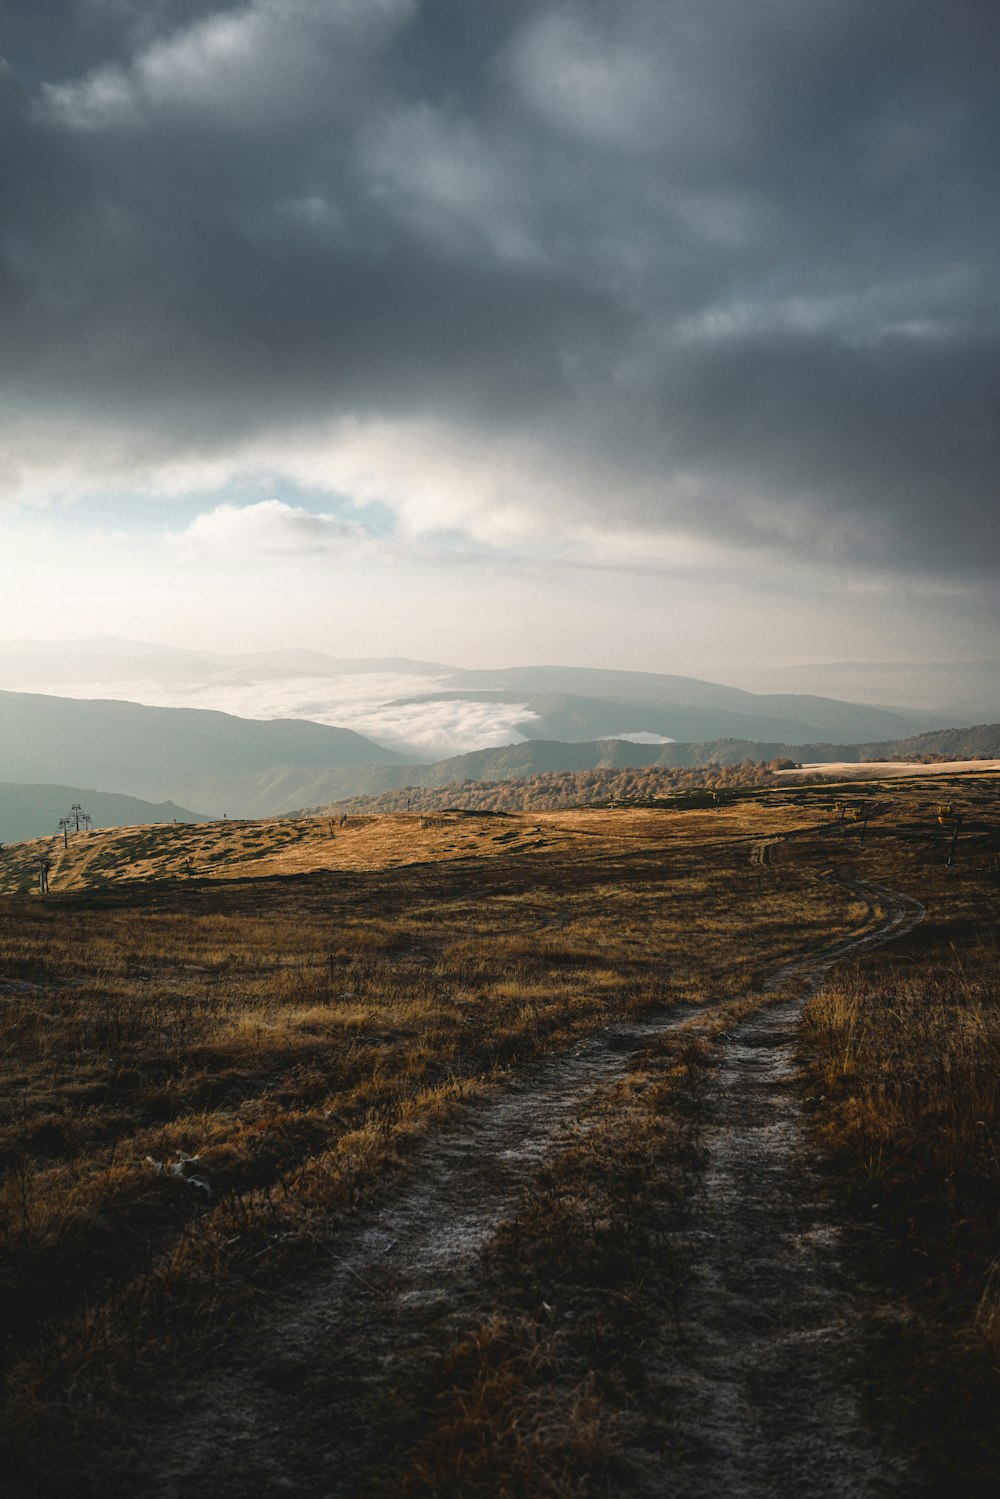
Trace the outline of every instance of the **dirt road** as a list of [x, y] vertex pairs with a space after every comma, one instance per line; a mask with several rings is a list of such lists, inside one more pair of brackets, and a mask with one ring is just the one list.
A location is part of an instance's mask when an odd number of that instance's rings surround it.
[[672, 1463], [669, 1492], [685, 1499], [776, 1499], [818, 1491], [834, 1499], [857, 1499], [910, 1491], [898, 1461], [881, 1447], [858, 1411], [855, 1371], [859, 1326], [874, 1310], [844, 1272], [835, 1211], [809, 1149], [795, 1078], [796, 1027], [803, 1001], [838, 960], [900, 936], [922, 919], [925, 909], [909, 897], [859, 882], [857, 888], [878, 898], [886, 914], [874, 932], [846, 940], [798, 966], [806, 992], [755, 1011], [722, 1045], [708, 1126], [702, 1139], [708, 1155], [700, 1201], [684, 1234], [695, 1272], [680, 1311], [682, 1340], [659, 1370], [664, 1398], [676, 1403], [684, 1450]]
[[[789, 964], [771, 977], [770, 991], [794, 984], [796, 996], [765, 1004], [722, 1041], [706, 1139], [708, 1162], [700, 1203], [683, 1231], [697, 1269], [681, 1310], [681, 1340], [673, 1327], [650, 1374], [677, 1408], [683, 1447], [657, 1479], [656, 1494], [770, 1499], [807, 1492], [813, 1482], [844, 1499], [893, 1492], [894, 1470], [865, 1429], [851, 1392], [850, 1353], [864, 1305], [845, 1282], [833, 1213], [810, 1159], [793, 1079], [795, 1027], [803, 999], [837, 961], [901, 935], [924, 915], [918, 902], [856, 880], [872, 914], [863, 931]], [[469, 1106], [464, 1123], [421, 1148], [408, 1185], [379, 1212], [368, 1213], [340, 1246], [326, 1273], [272, 1307], [255, 1337], [252, 1361], [210, 1369], [200, 1389], [166, 1403], [158, 1428], [142, 1435], [137, 1488], [151, 1499], [281, 1493], [334, 1497], [354, 1495], [383, 1438], [372, 1420], [382, 1397], [432, 1326], [461, 1328], [474, 1309], [480, 1251], [587, 1103], [622, 1076], [643, 1043], [690, 1018], [686, 1012], [613, 1028], [520, 1075], [504, 1093]]]

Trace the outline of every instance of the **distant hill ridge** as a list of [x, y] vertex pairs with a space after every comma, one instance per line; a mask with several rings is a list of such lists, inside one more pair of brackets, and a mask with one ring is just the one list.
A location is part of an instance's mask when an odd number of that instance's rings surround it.
[[[846, 736], [844, 724], [882, 725], [900, 723], [899, 715], [820, 698], [758, 695], [690, 678], [581, 668], [537, 667], [498, 672], [454, 672], [431, 693], [397, 702], [500, 702], [524, 708], [507, 716], [515, 742], [417, 764], [419, 752], [391, 751], [353, 730], [298, 718], [249, 719], [204, 708], [147, 706], [118, 699], [65, 698], [39, 693], [0, 691], [0, 780], [20, 784], [84, 785], [157, 803], [168, 800], [213, 816], [265, 816], [410, 785], [429, 786], [474, 780], [501, 780], [547, 772], [653, 765], [673, 767], [777, 758], [818, 761], [904, 753], [991, 754], [990, 724], [972, 730], [936, 729], [916, 735], [869, 733]], [[290, 658], [296, 670], [315, 657], [336, 667], [374, 665], [371, 660], [343, 663], [315, 652], [274, 652], [263, 656], [278, 671]], [[725, 734], [679, 732], [690, 725], [725, 725]], [[807, 716], [830, 725], [829, 734], [807, 734]], [[798, 713], [796, 718], [761, 717], [761, 707]], [[644, 742], [620, 736], [630, 734], [679, 742]], [[585, 695], [618, 689], [618, 698]], [[760, 724], [767, 734], [749, 733]], [[686, 701], [667, 703], [669, 694]]]
[[134, 826], [165, 822], [201, 823], [209, 819], [171, 801], [153, 803], [130, 796], [74, 786], [38, 784], [16, 784], [0, 782], [0, 844], [57, 834], [59, 819], [69, 814], [74, 803], [91, 816], [93, 827]]
[[[406, 708], [437, 703], [486, 702], [524, 707], [525, 715], [510, 722], [517, 733], [529, 739], [587, 743], [638, 731], [688, 743], [737, 733], [740, 737], [797, 742], [812, 740], [819, 731], [850, 741], [863, 737], [908, 732], [915, 726], [907, 716], [876, 708], [808, 697], [764, 697], [688, 680], [688, 690], [679, 689], [680, 703], [649, 697], [600, 697], [557, 691], [519, 691], [506, 687], [435, 691], [391, 700], [389, 707]], [[718, 694], [723, 702], [692, 702], [701, 686]]]
[[157, 800], [165, 797], [198, 803], [200, 786], [211, 777], [254, 775], [281, 766], [328, 768], [402, 762], [404, 757], [351, 730], [300, 719], [253, 720], [205, 709], [150, 707], [120, 700], [62, 698], [40, 694], [2, 691], [0, 695], [0, 778], [19, 783], [88, 783], [106, 790]]
[[[371, 785], [376, 768], [344, 773], [336, 780], [345, 790], [329, 798], [329, 804], [349, 804], [353, 810], [400, 810], [406, 799], [394, 794], [403, 788], [464, 790], [479, 783], [494, 785], [521, 779], [602, 771], [610, 773], [634, 769], [671, 771], [734, 767], [745, 761], [761, 763], [784, 759], [802, 763], [862, 762], [920, 756], [946, 755], [950, 758], [1000, 757], [1000, 723], [929, 732], [904, 739], [857, 745], [824, 744], [798, 745], [731, 739], [692, 744], [645, 745], [618, 740], [568, 744], [536, 741], [454, 757], [431, 766], [379, 768], [377, 774], [385, 783], [377, 789]], [[409, 769], [410, 779], [398, 779]], [[301, 805], [320, 805], [318, 800]]]
[[319, 715], [326, 723], [355, 721], [357, 678], [369, 678], [361, 697], [380, 699], [379, 680], [385, 683], [384, 703], [402, 710], [392, 725], [393, 743], [410, 760], [425, 760], [428, 722], [438, 724], [435, 759], [453, 752], [447, 743], [448, 715], [435, 719], [436, 704], [468, 702], [502, 704], [515, 711], [499, 715], [510, 738], [592, 741], [635, 730], [693, 742], [729, 735], [763, 740], [852, 742], [898, 737], [956, 722], [925, 709], [919, 712], [802, 693], [761, 693], [697, 678], [657, 672], [549, 665], [472, 670], [404, 657], [335, 657], [311, 648], [220, 654], [96, 638], [88, 642], [0, 644], [0, 687], [19, 691], [212, 709], [221, 707], [242, 715], [269, 717], [276, 702], [305, 720]]

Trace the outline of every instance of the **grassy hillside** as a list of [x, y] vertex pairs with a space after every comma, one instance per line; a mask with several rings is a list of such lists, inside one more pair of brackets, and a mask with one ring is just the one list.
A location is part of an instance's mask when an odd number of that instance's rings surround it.
[[1000, 757], [1000, 724], [992, 723], [963, 728], [947, 728], [921, 734], [886, 744], [860, 746], [863, 758], [918, 755], [943, 756], [953, 758]]
[[86, 784], [156, 800], [165, 796], [203, 806], [200, 791], [209, 779], [257, 774], [277, 766], [329, 767], [398, 762], [402, 757], [349, 730], [298, 720], [254, 721], [208, 710], [148, 707], [120, 701], [66, 699], [37, 694], [2, 692], [0, 696], [0, 778], [16, 782]]
[[[655, 788], [656, 772], [716, 766], [734, 767], [745, 761], [855, 761], [947, 752], [957, 758], [1000, 755], [1000, 725], [986, 725], [975, 728], [940, 731], [901, 740], [852, 745], [826, 744], [803, 745], [736, 739], [649, 745], [614, 739], [593, 742], [532, 741], [476, 751], [429, 764], [371, 765], [324, 770], [283, 766], [252, 777], [220, 779], [204, 783], [202, 804], [240, 816], [268, 816], [310, 807], [345, 804], [359, 810], [365, 798], [379, 798], [370, 807], [385, 810], [404, 810], [408, 795], [413, 806], [433, 807], [454, 804], [513, 808], [529, 804], [512, 793], [509, 800], [495, 800], [488, 788], [476, 792], [471, 783], [486, 783], [487, 788], [515, 779], [554, 778], [548, 788], [555, 796], [554, 805], [568, 805], [596, 799], [587, 793], [569, 803], [556, 778], [600, 772], [607, 784], [595, 797], [614, 794], [614, 781], [603, 773], [646, 768], [650, 777], [649, 794], [658, 795], [673, 784], [666, 775]], [[413, 800], [414, 787], [422, 793], [419, 800]], [[441, 790], [442, 796], [422, 794]]]
[[[885, 1277], [886, 1327], [849, 1348], [880, 1403], [881, 1441], [909, 1421], [938, 1488], [907, 1464], [913, 1492], [995, 1493], [998, 1295], [989, 1267], [996, 1254], [998, 1018], [995, 955], [981, 939], [998, 917], [997, 776], [962, 783], [968, 811], [954, 869], [926, 787], [895, 788], [893, 813], [860, 836], [833, 823], [822, 787], [767, 790], [721, 810], [571, 812], [519, 817], [443, 815], [110, 830], [75, 839], [48, 895], [0, 896], [0, 1292], [6, 1366], [0, 1457], [14, 1499], [126, 1493], [415, 1495], [568, 1494], [666, 1492], [691, 1426], [681, 1393], [696, 1386], [705, 1352], [679, 1314], [691, 1269], [676, 1236], [712, 1188], [701, 1172], [708, 1136], [719, 1133], [716, 1064], [744, 1015], [773, 1006], [772, 974], [879, 920], [876, 880], [914, 894], [929, 914], [902, 944], [830, 983], [810, 1011], [805, 1083], [814, 1154], [827, 1150], [835, 1169], [822, 1180], [825, 1238], [851, 1218], [851, 1279]], [[505, 1171], [523, 1173], [497, 1230], [457, 1273], [435, 1259], [435, 1284], [397, 1302], [409, 1250], [383, 1229], [386, 1214], [410, 1202], [416, 1227], [442, 1228], [425, 1197], [446, 1167], [487, 1154], [479, 1190], [452, 1203], [456, 1237]], [[603, 1068], [608, 1057], [621, 1061], [550, 1154], [537, 1155], [539, 1067]], [[520, 1151], [492, 1147], [475, 1122], [520, 1105], [536, 1113]], [[766, 1386], [762, 1403], [785, 1423], [783, 1391]], [[677, 1029], [643, 1041], [644, 1025], [666, 1015]], [[850, 1286], [822, 1311], [841, 1322]], [[358, 1242], [375, 1245], [359, 1269], [349, 1257]], [[718, 1335], [731, 1336], [728, 1283]]]
[[60, 818], [68, 814], [74, 802], [89, 813], [95, 828], [177, 822], [191, 824], [208, 820], [200, 814], [171, 802], [152, 803], [134, 797], [71, 786], [0, 783], [0, 844], [18, 840], [43, 838], [56, 832]]
[[412, 782], [428, 769], [423, 764], [404, 764], [395, 765], [369, 764], [361, 766], [331, 769], [279, 766], [248, 777], [221, 777], [206, 779], [201, 785], [202, 804], [215, 810], [216, 816], [261, 817], [274, 816], [355, 796], [373, 795]]
[[307, 816], [272, 819], [110, 828], [71, 835], [65, 848], [62, 839], [38, 839], [10, 845], [0, 855], [0, 893], [27, 892], [35, 887], [38, 856], [46, 852], [52, 859], [49, 882], [51, 892], [101, 889], [124, 882], [161, 880], [185, 881], [260, 879], [335, 870], [349, 871], [402, 866], [436, 860], [509, 854], [551, 843], [551, 834], [543, 840], [536, 825], [458, 812], [430, 817]]

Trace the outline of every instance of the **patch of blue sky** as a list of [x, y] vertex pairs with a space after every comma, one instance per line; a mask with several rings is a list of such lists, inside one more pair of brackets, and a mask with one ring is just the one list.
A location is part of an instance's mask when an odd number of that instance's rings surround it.
[[298, 486], [282, 477], [264, 473], [237, 476], [223, 485], [167, 496], [122, 489], [91, 497], [61, 512], [61, 522], [74, 522], [82, 532], [97, 527], [134, 535], [161, 535], [165, 530], [182, 531], [200, 516], [223, 505], [241, 508], [271, 500], [362, 529], [377, 537], [390, 537], [398, 528], [393, 510], [380, 502], [358, 504], [345, 494]]

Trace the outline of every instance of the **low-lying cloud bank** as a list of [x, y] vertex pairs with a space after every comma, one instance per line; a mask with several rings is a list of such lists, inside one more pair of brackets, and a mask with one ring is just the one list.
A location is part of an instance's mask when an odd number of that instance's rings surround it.
[[351, 729], [386, 747], [427, 762], [477, 749], [521, 742], [526, 737], [514, 725], [538, 718], [525, 704], [449, 701], [396, 704], [392, 699], [432, 692], [439, 683], [433, 678], [380, 673], [334, 677], [288, 677], [276, 682], [269, 679], [232, 681], [223, 675], [202, 683], [168, 683], [149, 677], [96, 682], [40, 677], [27, 690], [43, 690], [53, 695], [84, 699], [107, 698], [156, 706], [212, 709], [248, 718], [272, 719], [299, 718]]

